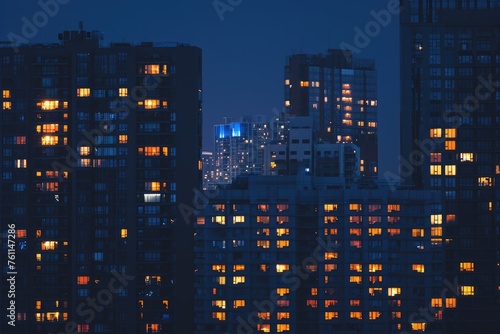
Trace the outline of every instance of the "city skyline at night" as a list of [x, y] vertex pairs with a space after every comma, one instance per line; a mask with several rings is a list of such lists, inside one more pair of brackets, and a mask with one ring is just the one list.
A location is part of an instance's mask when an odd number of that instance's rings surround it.
[[0, 14], [0, 295], [1, 333], [80, 334], [263, 334], [486, 334], [500, 331], [500, 0], [356, 0], [341, 3], [327, 0], [262, 0], [124, 1], [30, 0], [3, 4]]

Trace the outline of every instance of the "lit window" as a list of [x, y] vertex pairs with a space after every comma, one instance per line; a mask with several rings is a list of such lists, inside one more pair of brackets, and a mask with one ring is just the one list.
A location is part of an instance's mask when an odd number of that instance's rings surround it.
[[483, 187], [487, 187], [494, 186], [494, 179], [490, 177], [479, 177], [478, 180], [478, 186]]
[[80, 97], [90, 97], [91, 93], [90, 95], [91, 91], [90, 88], [78, 88], [77, 91], [77, 96]]
[[127, 97], [128, 95], [128, 88], [119, 88], [119, 97]]
[[147, 156], [160, 156], [160, 147], [144, 147], [144, 155]]
[[10, 90], [3, 90], [2, 92], [2, 96], [4, 99], [8, 99], [12, 97], [11, 96]]
[[245, 217], [243, 216], [233, 216], [233, 224], [242, 223], [246, 222], [245, 221]]
[[277, 320], [290, 319], [290, 313], [288, 312], [277, 312]]
[[145, 190], [150, 191], [160, 191], [160, 182], [145, 182]]
[[426, 323], [424, 322], [422, 323], [411, 323], [411, 327], [413, 331], [422, 331], [422, 332], [426, 330]]
[[442, 154], [440, 153], [430, 153], [430, 162], [433, 163], [440, 163], [442, 159]]
[[324, 267], [325, 272], [330, 272], [336, 270], [337, 270], [337, 264], [325, 264]]
[[290, 243], [289, 244], [289, 240], [279, 240], [275, 243], [277, 244], [277, 248], [282, 248], [289, 247]]
[[350, 231], [350, 235], [352, 235], [361, 236], [362, 234], [362, 229], [360, 228], [351, 228]]
[[431, 237], [442, 237], [442, 227], [431, 227]]
[[42, 110], [54, 110], [59, 108], [59, 101], [55, 100], [44, 100], [46, 101], [39, 102], [38, 101], [37, 106], [41, 107]]
[[90, 277], [88, 276], [77, 276], [77, 284], [80, 285], [85, 285], [89, 283], [90, 279]]
[[474, 160], [474, 153], [460, 153], [460, 161], [463, 162], [473, 162]]
[[377, 127], [377, 123], [375, 122], [368, 122], [368, 127], [375, 127], [373, 128]]
[[90, 147], [86, 146], [83, 146], [79, 148], [79, 154], [82, 156], [86, 156], [90, 155]]
[[388, 228], [388, 232], [389, 236], [393, 236], [400, 235], [400, 229], [398, 228]]
[[424, 237], [424, 229], [412, 229], [412, 237]]
[[338, 218], [335, 216], [325, 216], [324, 219], [324, 223], [327, 224], [334, 223], [338, 221]]
[[212, 318], [215, 319], [222, 321], [225, 321], [226, 319], [226, 313], [224, 312], [213, 312], [212, 314]]
[[11, 110], [12, 108], [12, 103], [9, 101], [5, 101], [1, 104], [3, 105], [3, 110]]
[[128, 230], [126, 229], [121, 229], [121, 233], [120, 234], [121, 238], [127, 238], [128, 234]]
[[26, 136], [14, 136], [14, 144], [19, 145], [25, 145], [26, 143]]
[[431, 215], [430, 219], [431, 221], [431, 225], [442, 225], [442, 215], [440, 214], [433, 214], [435, 215]]
[[160, 74], [160, 65], [158, 64], [150, 64], [148, 65], [144, 65], [144, 74], [155, 75]]
[[258, 318], [262, 319], [263, 320], [270, 320], [271, 313], [269, 312], [258, 312]]
[[242, 271], [246, 270], [245, 269], [245, 265], [243, 264], [235, 264], [237, 265], [233, 265], [233, 272]]
[[338, 253], [336, 252], [325, 252], [324, 257], [325, 260], [330, 260], [339, 258], [338, 257]]
[[368, 230], [369, 236], [374, 236], [381, 235], [382, 233], [382, 229], [380, 228], [369, 228]]
[[118, 140], [119, 138], [119, 144], [126, 144], [128, 140], [128, 135], [119, 135]]
[[226, 301], [224, 300], [213, 300], [212, 302], [212, 306], [214, 306], [222, 309], [226, 309]]
[[362, 312], [350, 312], [350, 318], [353, 319], [357, 319], [362, 320]]
[[466, 271], [470, 272], [474, 271], [474, 263], [472, 262], [461, 262], [460, 265], [460, 271]]
[[20, 169], [24, 169], [27, 168], [27, 159], [16, 159], [14, 162], [14, 168]]
[[269, 324], [257, 324], [257, 331], [261, 331], [266, 333], [270, 333], [271, 327], [271, 325]]
[[58, 143], [58, 136], [42, 136], [41, 141], [42, 139], [41, 144], [44, 146], [50, 146], [57, 145]]
[[456, 138], [456, 132], [457, 130], [453, 128], [449, 129], [445, 129], [445, 138]]
[[441, 175], [442, 173], [442, 169], [441, 165], [430, 165], [430, 175]]
[[360, 264], [350, 264], [350, 270], [353, 271], [362, 272], [362, 265]]
[[277, 204], [276, 207], [278, 212], [280, 212], [280, 213], [285, 211], [289, 209], [289, 208], [288, 204]]
[[448, 140], [446, 141], [445, 142], [445, 150], [455, 150], [456, 148], [456, 141], [454, 140]]
[[425, 268], [424, 264], [413, 264], [412, 266], [412, 270], [419, 273], [423, 273], [425, 272]]
[[56, 241], [46, 241], [41, 243], [41, 250], [45, 251], [54, 250], [57, 248], [58, 242]]
[[339, 313], [337, 312], [325, 312], [325, 320], [329, 320], [336, 319], [339, 317]]
[[257, 216], [257, 223], [269, 224], [269, 216]]
[[431, 307], [436, 308], [440, 308], [442, 307], [442, 303], [443, 299], [441, 298], [432, 298], [431, 301]]
[[318, 304], [317, 300], [307, 300], [306, 302], [306, 306], [309, 306], [313, 308], [317, 308]]
[[257, 240], [257, 247], [261, 247], [266, 249], [270, 247], [270, 241], [268, 240]]
[[334, 228], [329, 228], [331, 229], [324, 229], [324, 234], [325, 236], [332, 235], [337, 235], [338, 233], [338, 229]]
[[147, 109], [155, 109], [160, 107], [160, 100], [146, 99], [144, 102], [144, 108]]
[[265, 204], [258, 204], [257, 207], [258, 211], [265, 212], [267, 212], [269, 209], [269, 205]]
[[381, 312], [375, 311], [370, 311], [369, 314], [369, 320], [374, 320], [378, 319], [381, 315]]
[[16, 234], [17, 238], [26, 238], [27, 234], [25, 229], [20, 229], [16, 231]]
[[285, 295], [289, 294], [290, 293], [290, 289], [288, 288], [277, 288], [276, 290], [276, 294], [282, 297]]
[[397, 287], [392, 287], [388, 288], [388, 296], [394, 297], [392, 296], [400, 295], [401, 293], [401, 288]]
[[236, 310], [236, 308], [245, 307], [245, 300], [234, 300], [233, 302], [233, 306]]
[[336, 204], [324, 204], [324, 211], [327, 212], [337, 211], [338, 209], [338, 205]]
[[287, 264], [277, 264], [276, 267], [276, 272], [281, 273], [285, 272], [283, 271], [288, 271], [289, 269], [289, 265]]
[[370, 295], [373, 296], [377, 295], [378, 294], [382, 294], [382, 288], [369, 288], [368, 290]]
[[400, 205], [398, 204], [388, 204], [387, 212], [399, 212], [400, 210]]
[[224, 276], [218, 276], [220, 277], [216, 277], [216, 282], [221, 285], [225, 285], [226, 283], [226, 277]]
[[350, 204], [349, 207], [350, 210], [353, 211], [362, 211], [362, 205], [360, 204]]
[[362, 276], [350, 276], [350, 283], [352, 283], [361, 284], [362, 282]]
[[35, 308], [38, 310], [40, 310], [42, 306], [42, 303], [39, 299], [37, 302], [36, 300]]
[[234, 276], [233, 279], [233, 284], [240, 284], [245, 283], [245, 276]]
[[445, 303], [446, 308], [456, 308], [456, 298], [446, 298], [445, 302], [446, 304]]
[[221, 264], [214, 264], [216, 265], [212, 265], [212, 270], [214, 271], [221, 272], [225, 272], [225, 265]]
[[307, 81], [300, 81], [300, 86], [303, 87], [309, 87], [309, 82]]
[[222, 225], [225, 225], [225, 218], [227, 217], [223, 216], [213, 216], [212, 218], [212, 222], [215, 223]]
[[289, 235], [289, 229], [287, 228], [277, 228], [276, 231], [277, 236]]
[[442, 129], [438, 128], [431, 128], [430, 131], [430, 137], [433, 138], [441, 138], [442, 136]]
[[369, 264], [369, 272], [374, 272], [381, 271], [382, 269], [382, 264]]
[[352, 307], [361, 306], [361, 302], [358, 298], [358, 300], [350, 300], [350, 306]]
[[445, 168], [445, 175], [450, 176], [456, 175], [456, 166], [454, 165], [446, 165]]

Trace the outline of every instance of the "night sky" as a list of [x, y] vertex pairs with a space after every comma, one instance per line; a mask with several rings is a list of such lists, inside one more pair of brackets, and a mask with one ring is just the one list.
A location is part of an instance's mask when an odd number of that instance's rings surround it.
[[[348, 1], [316, 0], [218, 0], [225, 4], [239, 4], [224, 13], [222, 21], [213, 4], [213, 0], [144, 0], [140, 1], [124, 0], [58, 0], [68, 4], [60, 5], [59, 12], [29, 40], [33, 43], [57, 43], [57, 33], [64, 30], [78, 30], [78, 21], [84, 21], [84, 30], [99, 30], [104, 33], [105, 42], [185, 42], [203, 48], [203, 75], [204, 149], [209, 150], [213, 149], [213, 125], [222, 121], [222, 117], [258, 114], [274, 117], [273, 109], [282, 109], [284, 88], [284, 68], [286, 57], [294, 53], [324, 53], [329, 48], [339, 48], [340, 43], [345, 42], [354, 45], [355, 27], [365, 30], [365, 25], [374, 19], [369, 12], [386, 9], [390, 0], [352, 0]], [[393, 14], [391, 23], [372, 38], [367, 47], [363, 47], [358, 57], [375, 58], [378, 70], [379, 110], [379, 175], [388, 170], [396, 173], [399, 153], [399, 17]], [[11, 32], [22, 36], [23, 16], [33, 21], [33, 15], [41, 10], [37, 0], [8, 1], [2, 0], [1, 4], [0, 21], [0, 40], [8, 40], [7, 35]]]

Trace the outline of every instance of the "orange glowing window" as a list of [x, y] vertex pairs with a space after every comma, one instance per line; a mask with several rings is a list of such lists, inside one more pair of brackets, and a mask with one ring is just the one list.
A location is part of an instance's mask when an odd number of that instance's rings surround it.
[[77, 276], [77, 284], [80, 285], [85, 285], [89, 283], [90, 279], [90, 277], [88, 276]]

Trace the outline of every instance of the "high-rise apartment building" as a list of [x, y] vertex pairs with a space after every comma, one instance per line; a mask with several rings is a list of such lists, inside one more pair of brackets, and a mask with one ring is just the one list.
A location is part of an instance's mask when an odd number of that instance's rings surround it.
[[196, 232], [196, 333], [338, 333], [342, 334], [395, 333], [413, 333], [422, 332], [437, 334], [442, 313], [455, 307], [458, 297], [451, 294], [442, 299], [444, 281], [441, 276], [443, 215], [439, 195], [428, 191], [394, 190], [382, 185], [369, 189], [347, 189], [338, 186], [336, 178], [301, 176], [258, 176], [242, 177], [220, 189], [197, 219]]
[[484, 0], [442, 1], [402, 1], [403, 9], [401, 16], [401, 104], [401, 152], [402, 156], [401, 177], [403, 182], [422, 188], [441, 190], [444, 206], [443, 226], [445, 240], [445, 277], [452, 281], [456, 278], [460, 295], [456, 310], [444, 314], [446, 333], [485, 333], [500, 332], [500, 202], [499, 198], [500, 154], [500, 43], [500, 1]]
[[238, 176], [242, 175], [255, 174], [259, 175], [263, 173], [264, 150], [265, 144], [269, 142], [273, 135], [268, 122], [264, 116], [259, 115], [242, 117], [239, 121], [227, 118], [225, 124], [221, 124], [215, 125], [215, 149], [214, 153], [215, 173], [215, 181], [218, 183], [231, 183]]
[[335, 143], [353, 143], [361, 148], [361, 176], [365, 178], [373, 178], [377, 176], [378, 158], [378, 131], [377, 116], [378, 110], [377, 87], [377, 73], [374, 60], [352, 58], [349, 52], [330, 49], [327, 54], [308, 55], [300, 54], [290, 56], [285, 67], [285, 107], [289, 116], [308, 116], [313, 118], [316, 140], [320, 140]]
[[[0, 49], [0, 83], [1, 99], [0, 148], [2, 153], [0, 202], [2, 229], [9, 224], [15, 225], [16, 241], [16, 331], [20, 333], [162, 333], [193, 333], [193, 224], [187, 224], [178, 209], [178, 203], [192, 203], [192, 189], [201, 186], [202, 63], [200, 48], [181, 44], [159, 46], [152, 43], [100, 45], [100, 34], [81, 31], [60, 33], [60, 43], [22, 46], [15, 50], [6, 45]], [[3, 311], [8, 307], [6, 279], [7, 265], [6, 242], [2, 242], [2, 296], [0, 306]], [[3, 317], [1, 333], [11, 330]]]
[[286, 134], [285, 139], [277, 141], [265, 146], [264, 162], [264, 175], [298, 175], [302, 174], [307, 175], [327, 177], [338, 177], [341, 184], [349, 186], [359, 180], [360, 176], [360, 148], [351, 143], [332, 143], [317, 141], [314, 138], [314, 134], [311, 117], [294, 117], [287, 124]]

